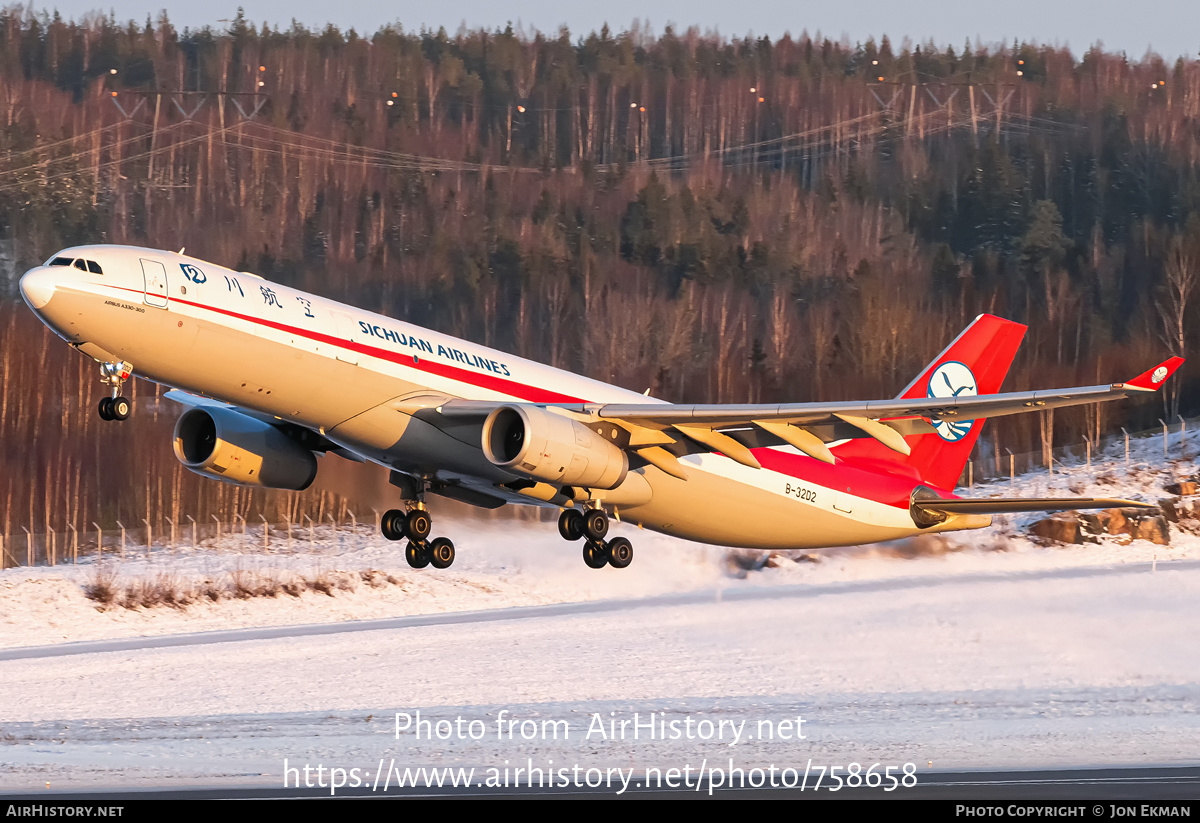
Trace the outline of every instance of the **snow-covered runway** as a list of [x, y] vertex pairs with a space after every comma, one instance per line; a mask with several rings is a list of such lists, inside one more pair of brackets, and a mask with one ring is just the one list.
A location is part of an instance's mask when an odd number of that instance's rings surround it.
[[[905, 546], [846, 550], [739, 572], [722, 550], [628, 529], [639, 554], [630, 569], [593, 571], [543, 523], [446, 523], [459, 546], [459, 560], [446, 572], [408, 570], [394, 545], [367, 530], [320, 536], [314, 552], [256, 554], [262, 536], [228, 537], [222, 545], [147, 557], [138, 548], [112, 570], [122, 585], [154, 582], [186, 589], [200, 581], [342, 579], [331, 592], [199, 602], [184, 609], [98, 609], [82, 592], [98, 576], [94, 564], [0, 572], [0, 792], [59, 791], [122, 787], [281, 786], [289, 779], [378, 781], [458, 779], [443, 769], [474, 769], [472, 781], [548, 779], [560, 773], [695, 774], [698, 768], [788, 770], [860, 775], [875, 764], [894, 775], [973, 769], [1200, 764], [1200, 536], [1175, 529], [1170, 547], [1106, 536], [1093, 545], [1041, 547], [1021, 535], [1022, 520]], [[1195, 465], [1166, 470], [1114, 469], [1022, 482], [1024, 493], [1163, 496], [1162, 485]], [[973, 496], [1011, 493], [1006, 482]]]
[[[594, 767], [697, 767], [702, 762], [744, 767], [792, 764], [915, 764], [922, 769], [1138, 764], [1194, 763], [1200, 756], [1200, 657], [1193, 652], [1200, 623], [1200, 568], [1192, 561], [1126, 564], [1125, 568], [965, 575], [919, 574], [947, 564], [946, 557], [867, 562], [901, 564], [909, 574], [882, 585], [823, 585], [807, 596], [705, 597], [695, 602], [654, 602], [619, 610], [196, 645], [0, 662], [0, 723], [4, 736], [0, 785], [7, 790], [132, 785], [282, 784], [284, 762], [376, 771], [381, 760], [415, 767], [548, 768], [547, 762]], [[567, 738], [523, 737], [520, 726], [497, 739], [497, 722], [552, 720]], [[432, 722], [426, 738], [395, 732], [397, 711]], [[646, 718], [656, 716], [680, 729], [679, 739], [647, 739]], [[594, 719], [634, 721], [643, 722], [638, 740], [628, 722], [622, 735], [597, 733]], [[700, 731], [742, 727], [740, 740], [702, 739]], [[436, 739], [460, 718], [485, 730], [479, 739], [461, 730]], [[760, 739], [798, 716], [804, 722], [772, 740]], [[730, 580], [729, 596], [752, 585]]]

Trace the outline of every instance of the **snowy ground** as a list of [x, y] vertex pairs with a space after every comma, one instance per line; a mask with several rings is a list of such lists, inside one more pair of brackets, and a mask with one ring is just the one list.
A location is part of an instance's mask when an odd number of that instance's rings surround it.
[[[439, 523], [458, 545], [459, 557], [450, 571], [410, 570], [394, 545], [369, 533], [326, 535], [316, 553], [261, 554], [256, 536], [229, 539], [221, 550], [128, 559], [111, 570], [124, 582], [169, 577], [178, 584], [249, 574], [282, 578], [374, 569], [396, 581], [326, 594], [229, 600], [177, 609], [99, 611], [81, 592], [98, 575], [94, 564], [0, 572], [0, 648], [270, 626], [311, 624], [621, 598], [645, 601], [625, 610], [504, 620], [485, 613], [465, 623], [236, 642], [200, 642], [186, 646], [0, 662], [0, 791], [155, 785], [282, 785], [283, 761], [376, 772], [381, 759], [406, 766], [533, 767], [678, 767], [733, 760], [735, 766], [869, 763], [915, 764], [924, 769], [1200, 762], [1200, 538], [1173, 529], [1170, 547], [1106, 538], [1099, 546], [1041, 547], [1020, 535], [1026, 516], [982, 530], [904, 545], [843, 550], [738, 575], [721, 551], [629, 529], [638, 553], [630, 569], [590, 571], [548, 524]], [[1192, 461], [1150, 469], [1161, 440], [1135, 448], [1132, 472], [1120, 462], [1058, 475], [976, 486], [971, 495], [1103, 495], [1158, 501], [1167, 482], [1196, 473]], [[634, 740], [585, 736], [595, 713], [617, 722], [654, 714], [698, 733], [705, 718], [725, 729], [724, 739]], [[421, 710], [423, 719], [478, 720], [489, 732], [479, 740], [395, 738], [395, 713]], [[496, 721], [504, 718], [568, 721], [570, 740], [496, 740]], [[764, 740], [766, 725], [802, 715], [805, 739]], [[687, 604], [662, 600], [662, 594], [703, 592]], [[742, 737], [732, 746], [728, 734], [743, 720]]]

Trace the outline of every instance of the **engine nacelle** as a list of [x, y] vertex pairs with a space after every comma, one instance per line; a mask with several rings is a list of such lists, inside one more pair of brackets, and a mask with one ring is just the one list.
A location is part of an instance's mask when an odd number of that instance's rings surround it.
[[307, 488], [315, 479], [318, 467], [317, 460], [313, 452], [271, 425], [248, 415], [226, 408], [210, 406], [191, 408], [180, 417], [175, 427], [173, 445], [176, 456], [185, 467], [199, 474], [240, 485], [299, 491]]
[[488, 415], [482, 430], [482, 449], [489, 460], [497, 466], [525, 477], [557, 484], [603, 489], [614, 489], [625, 479], [629, 465], [626, 453], [580, 422], [534, 405], [515, 404], [497, 408]]

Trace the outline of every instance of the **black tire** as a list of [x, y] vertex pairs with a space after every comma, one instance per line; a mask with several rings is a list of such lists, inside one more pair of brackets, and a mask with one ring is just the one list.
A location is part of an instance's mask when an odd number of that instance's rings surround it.
[[605, 511], [601, 509], [591, 509], [584, 516], [584, 533], [591, 540], [599, 542], [603, 540], [607, 533], [609, 526], [608, 517]]
[[109, 408], [112, 419], [120, 421], [126, 420], [132, 414], [132, 404], [130, 399], [120, 396], [111, 400]]
[[628, 567], [632, 561], [633, 557], [633, 547], [630, 541], [623, 537], [616, 537], [608, 542], [607, 546], [609, 557], [609, 563], [615, 568], [622, 569]]
[[560, 534], [565, 540], [572, 542], [579, 540], [584, 536], [584, 518], [583, 513], [576, 509], [566, 509], [560, 516], [558, 525]]
[[405, 554], [406, 560], [412, 568], [419, 569], [426, 567], [430, 562], [428, 547], [424, 544], [420, 544], [410, 541], [406, 547]]
[[109, 421], [113, 420], [111, 409], [112, 398], [104, 397], [99, 401], [98, 412], [102, 420]]
[[423, 542], [429, 535], [431, 530], [432, 524], [430, 515], [425, 511], [420, 509], [416, 509], [409, 512], [404, 522], [404, 532], [411, 540]]
[[404, 536], [402, 525], [405, 514], [403, 511], [393, 509], [385, 512], [381, 518], [380, 525], [380, 529], [382, 534], [386, 539], [394, 541], [401, 540]]
[[429, 544], [428, 553], [430, 562], [434, 568], [442, 569], [448, 568], [454, 562], [455, 556], [455, 551], [453, 543], [447, 538], [442, 537], [434, 540]]
[[584, 544], [583, 551], [583, 558], [585, 563], [589, 568], [596, 569], [602, 568], [609, 563], [608, 551], [606, 547], [603, 543], [589, 540]]

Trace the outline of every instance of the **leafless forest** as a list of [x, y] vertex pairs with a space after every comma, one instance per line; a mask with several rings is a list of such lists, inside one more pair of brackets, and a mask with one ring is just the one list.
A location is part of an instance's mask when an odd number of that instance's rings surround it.
[[[1006, 385], [1011, 390], [1116, 381], [1193, 346], [1200, 242], [1200, 62], [1133, 61], [1095, 49], [1082, 56], [1028, 44], [991, 47], [814, 41], [806, 36], [729, 42], [676, 31], [533, 35], [481, 31], [356, 33], [258, 28], [239, 18], [226, 29], [177, 32], [169, 22], [122, 25], [100, 16], [75, 24], [11, 9], [0, 16], [0, 244], [5, 276], [0, 304], [0, 511], [4, 527], [179, 520], [183, 514], [278, 518], [341, 509], [347, 501], [332, 492], [254, 493], [191, 476], [175, 462], [168, 441], [176, 412], [151, 383], [136, 383], [137, 415], [124, 425], [101, 422], [94, 411], [101, 389], [95, 365], [44, 330], [18, 298], [15, 277], [63, 246], [97, 241], [171, 248], [502, 349], [676, 401], [769, 402], [892, 396], [975, 315], [986, 310], [1029, 324], [1026, 343]], [[1196, 383], [1187, 367], [1161, 397], [1102, 409], [1006, 419], [989, 425], [979, 449], [1025, 451], [1196, 411]]]

